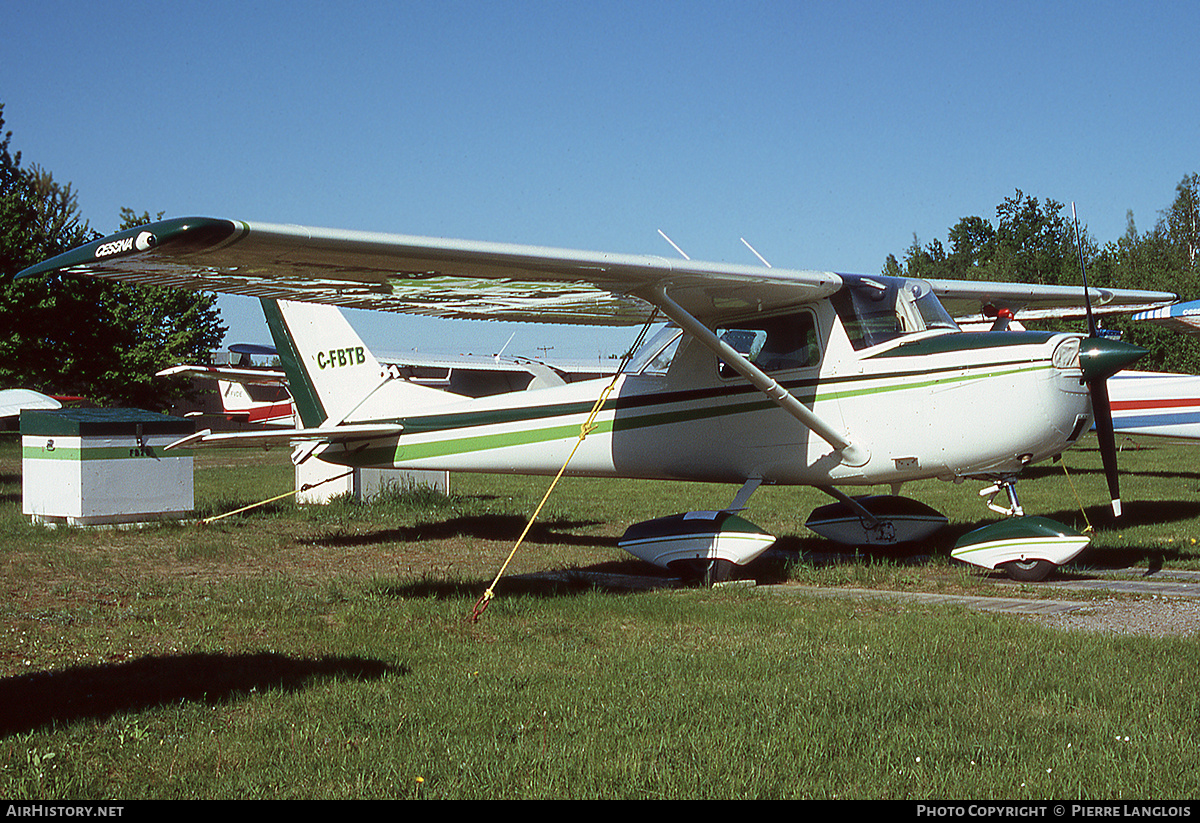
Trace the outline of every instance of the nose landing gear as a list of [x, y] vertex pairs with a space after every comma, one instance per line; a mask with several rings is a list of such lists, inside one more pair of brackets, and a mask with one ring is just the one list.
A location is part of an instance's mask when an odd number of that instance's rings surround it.
[[[1029, 582], [1044, 580], [1054, 568], [1071, 561], [1090, 543], [1089, 537], [1049, 518], [1025, 516], [1016, 494], [1015, 478], [1005, 478], [979, 492], [989, 509], [1005, 515], [1007, 519], [975, 530], [961, 537], [950, 555], [956, 559], [988, 569], [1002, 569], [1014, 580]], [[1009, 504], [1006, 508], [993, 502], [1002, 490], [1007, 493]]]

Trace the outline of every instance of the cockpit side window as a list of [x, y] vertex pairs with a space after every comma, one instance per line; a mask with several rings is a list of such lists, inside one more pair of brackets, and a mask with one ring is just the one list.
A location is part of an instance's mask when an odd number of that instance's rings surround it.
[[934, 329], [957, 330], [957, 326], [938, 300], [927, 282], [914, 279], [883, 277], [869, 278], [843, 275], [846, 286], [830, 298], [853, 347], [861, 349], [891, 340], [904, 335]]
[[674, 357], [683, 334], [682, 330], [675, 326], [671, 325], [661, 329], [635, 353], [623, 371], [628, 374], [665, 375]]
[[[716, 328], [717, 336], [765, 372], [783, 371], [817, 365], [819, 361], [819, 349], [815, 324], [812, 314], [808, 312], [738, 324], [735, 328]], [[719, 367], [721, 377], [735, 377], [737, 372], [722, 361]]]

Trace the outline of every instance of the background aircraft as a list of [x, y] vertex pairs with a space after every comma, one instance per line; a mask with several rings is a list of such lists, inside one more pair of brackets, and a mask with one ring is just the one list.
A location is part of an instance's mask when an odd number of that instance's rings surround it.
[[61, 408], [62, 404], [59, 400], [36, 391], [28, 389], [15, 388], [0, 390], [0, 430], [15, 430], [18, 424], [21, 410], [26, 409], [36, 409], [51, 410]]
[[[469, 397], [482, 397], [514, 391], [531, 390], [615, 374], [619, 364], [615, 359], [607, 363], [547, 362], [518, 357], [471, 355], [441, 356], [412, 353], [404, 355], [381, 353], [376, 358], [392, 376]], [[292, 427], [295, 423], [292, 399], [287, 392], [287, 376], [284, 370], [267, 365], [254, 366], [249, 355], [278, 360], [275, 347], [256, 344], [233, 344], [229, 351], [241, 355], [236, 366], [179, 364], [157, 372], [158, 377], [183, 377], [216, 382], [222, 411], [227, 419], [251, 424]]]
[[1109, 383], [1114, 428], [1118, 433], [1129, 436], [1138, 435], [1200, 439], [1200, 376], [1190, 375], [1127, 371], [1114, 376]]

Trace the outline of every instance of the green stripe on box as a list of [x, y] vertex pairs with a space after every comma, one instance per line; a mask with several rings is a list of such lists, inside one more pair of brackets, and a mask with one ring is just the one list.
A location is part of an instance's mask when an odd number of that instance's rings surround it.
[[158, 460], [184, 458], [190, 458], [194, 455], [192, 449], [180, 449], [167, 452], [161, 447], [114, 446], [96, 447], [57, 447], [49, 449], [43, 446], [25, 446], [22, 450], [22, 459], [77, 461], [147, 459]]

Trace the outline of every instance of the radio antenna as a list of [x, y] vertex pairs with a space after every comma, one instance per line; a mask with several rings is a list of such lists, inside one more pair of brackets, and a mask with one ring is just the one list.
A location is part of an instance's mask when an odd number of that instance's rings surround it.
[[1075, 236], [1081, 271], [1089, 335], [1093, 337], [1097, 336], [1097, 327], [1094, 319], [1087, 281], [1087, 275], [1075, 204], [1073, 200], [1071, 205]]
[[767, 268], [771, 268], [771, 264], [742, 236], [741, 241]]
[[690, 257], [677, 245], [660, 229], [657, 229], [658, 233], [686, 260], [690, 261]]

